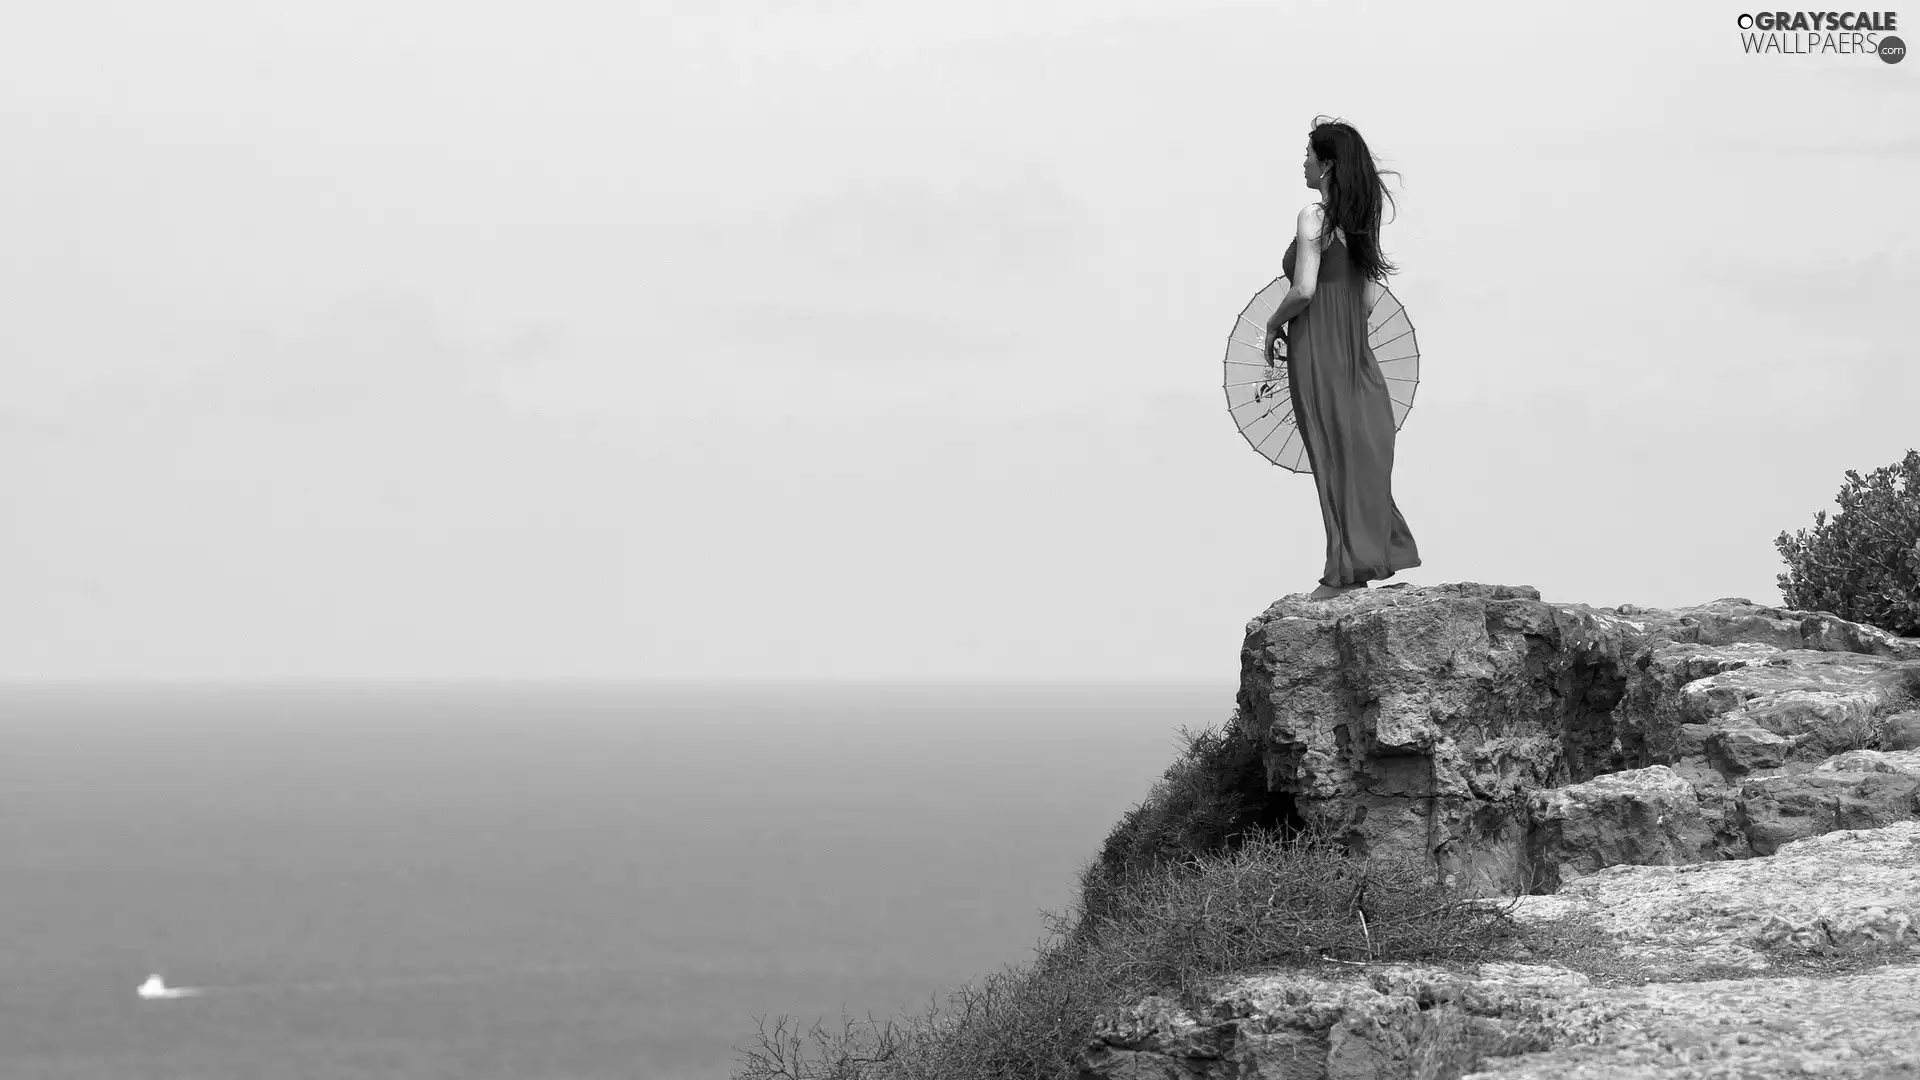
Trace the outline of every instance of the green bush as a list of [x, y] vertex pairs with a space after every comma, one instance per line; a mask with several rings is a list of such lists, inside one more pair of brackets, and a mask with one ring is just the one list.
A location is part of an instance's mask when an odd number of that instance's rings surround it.
[[1799, 610], [1827, 612], [1849, 621], [1876, 626], [1900, 636], [1920, 636], [1920, 451], [1909, 450], [1900, 465], [1878, 468], [1864, 478], [1855, 470], [1846, 471], [1847, 483], [1836, 498], [1841, 510], [1829, 520], [1825, 510], [1815, 513], [1815, 529], [1782, 534], [1774, 541], [1789, 567], [1777, 580], [1786, 605]]

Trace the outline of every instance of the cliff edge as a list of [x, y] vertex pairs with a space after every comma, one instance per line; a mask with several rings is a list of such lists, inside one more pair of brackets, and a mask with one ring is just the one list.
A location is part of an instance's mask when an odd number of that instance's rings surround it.
[[[1179, 1000], [1153, 996], [1101, 1019], [1083, 1057], [1083, 1078], [1426, 1078], [1920, 1076], [1920, 642], [1829, 616], [1726, 599], [1674, 611], [1545, 602], [1532, 587], [1470, 584], [1383, 587], [1319, 602], [1287, 596], [1247, 625], [1235, 717], [1265, 769], [1265, 819], [1332, 830], [1354, 857], [1388, 853], [1428, 862], [1436, 878], [1508, 907], [1515, 922], [1586, 940], [1626, 978], [1531, 962], [1524, 950], [1463, 970], [1355, 962], [1342, 971], [1246, 971]], [[1799, 962], [1810, 957], [1863, 961], [1822, 972]]]
[[1385, 848], [1425, 854], [1441, 874], [1493, 894], [1555, 891], [1566, 880], [1619, 864], [1676, 865], [1770, 854], [1789, 841], [1830, 831], [1890, 824], [1913, 816], [1920, 771], [1920, 643], [1821, 613], [1788, 611], [1731, 598], [1672, 611], [1545, 602], [1530, 586], [1390, 586], [1319, 603], [1288, 596], [1247, 625], [1237, 708], [1265, 763], [1268, 793], [1283, 817], [1339, 828], [1357, 855]]

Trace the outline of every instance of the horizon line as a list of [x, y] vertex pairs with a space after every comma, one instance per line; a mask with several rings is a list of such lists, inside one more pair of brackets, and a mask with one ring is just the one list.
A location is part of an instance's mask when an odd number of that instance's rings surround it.
[[1019, 684], [1054, 685], [1097, 683], [1120, 684], [1188, 684], [1216, 682], [1219, 675], [1070, 675], [1048, 676], [995, 675], [928, 675], [629, 676], [353, 676], [56, 676], [22, 677], [0, 676], [0, 688], [108, 686], [141, 687], [392, 686], [589, 687], [836, 684], [880, 685], [941, 683], [995, 685]]

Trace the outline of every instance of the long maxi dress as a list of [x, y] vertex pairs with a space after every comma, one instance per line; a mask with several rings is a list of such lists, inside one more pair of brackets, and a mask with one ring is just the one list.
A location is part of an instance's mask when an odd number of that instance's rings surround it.
[[[1292, 406], [1318, 493], [1327, 540], [1325, 569], [1320, 584], [1333, 587], [1391, 577], [1397, 571], [1421, 566], [1416, 544], [1390, 493], [1396, 433], [1388, 387], [1368, 342], [1366, 282], [1355, 267], [1343, 238], [1335, 238], [1321, 255], [1314, 293], [1307, 307], [1288, 324], [1287, 362]], [[1282, 267], [1290, 280], [1294, 275], [1298, 238], [1286, 251]]]

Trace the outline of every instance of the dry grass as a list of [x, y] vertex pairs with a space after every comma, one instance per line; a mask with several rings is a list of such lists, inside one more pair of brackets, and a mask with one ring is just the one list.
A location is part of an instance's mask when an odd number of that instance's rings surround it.
[[[1617, 942], [1583, 917], [1523, 926], [1508, 916], [1512, 905], [1472, 898], [1439, 885], [1426, 861], [1349, 857], [1335, 837], [1304, 829], [1289, 804], [1267, 796], [1261, 760], [1235, 718], [1222, 731], [1183, 732], [1188, 747], [1147, 797], [1118, 822], [1097, 856], [1080, 871], [1078, 903], [1066, 916], [1047, 914], [1049, 936], [1029, 965], [1005, 969], [955, 990], [920, 1016], [856, 1021], [842, 1015], [838, 1031], [780, 1016], [770, 1031], [761, 1017], [755, 1047], [738, 1050], [737, 1080], [1073, 1080], [1100, 1013], [1120, 1010], [1154, 993], [1192, 1004], [1225, 977], [1278, 968], [1351, 970], [1350, 964], [1413, 961], [1459, 969], [1489, 959], [1521, 959], [1580, 970], [1601, 986], [1675, 980], [1677, 973], [1623, 956]], [[1483, 1051], [1503, 1054], [1541, 1047], [1490, 1044], [1450, 1010], [1436, 1010], [1420, 1025], [1410, 1064], [1422, 1080], [1454, 1077]], [[1836, 975], [1890, 963], [1891, 955], [1814, 956], [1780, 955], [1771, 974]], [[1701, 968], [1680, 979], [1752, 978], [1752, 970]]]
[[1155, 992], [1187, 999], [1221, 976], [1252, 969], [1348, 962], [1471, 959], [1493, 948], [1505, 925], [1504, 913], [1433, 884], [1431, 870], [1408, 863], [1350, 858], [1324, 837], [1260, 832], [1243, 836], [1237, 847], [1104, 879], [1098, 914], [1050, 918], [1052, 936], [1029, 967], [1009, 969], [953, 992], [947, 1003], [913, 1019], [842, 1021], [838, 1033], [817, 1024], [805, 1035], [785, 1016], [769, 1031], [763, 1018], [756, 1048], [745, 1050], [736, 1080], [1063, 1080], [1073, 1077], [1097, 1015]]
[[1107, 961], [1137, 984], [1185, 987], [1197, 978], [1264, 965], [1332, 960], [1358, 961], [1466, 959], [1486, 954], [1504, 925], [1504, 913], [1438, 884], [1433, 869], [1420, 861], [1350, 857], [1326, 836], [1256, 833], [1231, 852], [1203, 857], [1124, 882], [1106, 901], [1105, 912], [1092, 921]]

